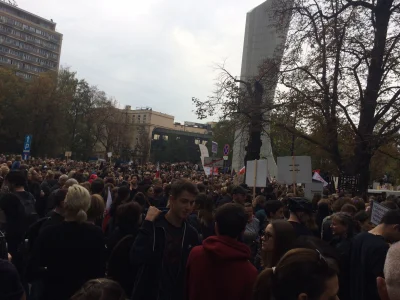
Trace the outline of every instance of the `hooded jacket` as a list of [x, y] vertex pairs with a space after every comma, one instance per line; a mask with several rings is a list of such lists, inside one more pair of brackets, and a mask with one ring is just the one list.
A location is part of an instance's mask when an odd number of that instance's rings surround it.
[[188, 300], [219, 300], [223, 299], [236, 300], [252, 300], [253, 286], [256, 280], [258, 273], [255, 267], [250, 263], [249, 259], [251, 255], [249, 247], [242, 243], [232, 238], [225, 236], [212, 236], [204, 240], [202, 246], [194, 247], [189, 256], [186, 272], [186, 295]]
[[[150, 300], [164, 300], [160, 295], [160, 286], [165, 285], [166, 282], [169, 282], [167, 278], [163, 278], [163, 272], [164, 264], [163, 259], [166, 243], [166, 223], [165, 214], [162, 214], [153, 222], [145, 220], [140, 228], [130, 252], [130, 261], [138, 270], [133, 290], [131, 299]], [[193, 227], [186, 222], [183, 222], [183, 235], [179, 270], [176, 279], [176, 284], [171, 289], [171, 295], [169, 295], [168, 300], [179, 300], [183, 299], [184, 293], [184, 273], [187, 260], [190, 252], [194, 246], [199, 245], [198, 233]]]

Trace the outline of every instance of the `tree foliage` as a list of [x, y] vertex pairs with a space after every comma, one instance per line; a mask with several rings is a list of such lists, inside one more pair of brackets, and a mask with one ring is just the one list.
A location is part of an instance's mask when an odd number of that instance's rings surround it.
[[4, 152], [17, 153], [22, 151], [25, 134], [32, 134], [32, 156], [61, 156], [66, 151], [72, 151], [74, 159], [85, 159], [89, 157], [97, 144], [104, 144], [106, 151], [111, 151], [115, 148], [119, 150], [123, 131], [116, 125], [120, 115], [117, 116], [116, 101], [94, 86], [90, 85], [86, 80], [78, 79], [75, 72], [63, 68], [57, 73], [44, 73], [28, 82], [16, 76], [14, 71], [0, 67], [0, 147]]
[[[327, 152], [339, 171], [349, 174], [361, 174], [361, 189], [365, 190], [369, 180], [369, 168], [372, 157], [381, 146], [391, 143], [397, 138], [400, 127], [400, 88], [398, 81], [400, 66], [399, 56], [400, 52], [399, 44], [400, 36], [400, 0], [353, 1], [331, 0], [327, 1], [307, 0], [296, 0], [283, 2], [273, 14], [286, 14], [290, 11], [292, 19], [279, 76], [280, 88], [275, 101], [280, 104], [293, 105], [293, 98], [297, 108], [301, 110], [296, 125], [280, 123], [278, 125], [317, 146]], [[318, 139], [312, 136], [310, 128], [316, 128], [325, 133]], [[342, 150], [347, 147], [352, 147], [352, 154], [347, 156]], [[341, 134], [345, 134], [345, 140], [341, 139]]]

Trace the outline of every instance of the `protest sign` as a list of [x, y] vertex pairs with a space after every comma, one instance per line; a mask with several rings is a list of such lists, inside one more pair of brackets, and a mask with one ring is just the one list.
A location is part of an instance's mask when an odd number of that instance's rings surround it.
[[312, 174], [311, 161], [311, 157], [307, 156], [290, 156], [286, 157], [278, 157], [278, 182], [287, 184], [298, 183], [312, 183]]
[[305, 198], [312, 200], [315, 194], [319, 194], [322, 196], [324, 186], [325, 185], [321, 182], [317, 183], [306, 183], [305, 186], [304, 190]]
[[383, 217], [390, 209], [386, 207], [375, 201], [373, 201], [372, 208], [371, 219], [371, 223], [373, 223], [375, 225], [379, 225]]
[[247, 161], [246, 172], [246, 184], [250, 187], [266, 187], [267, 177], [267, 160], [259, 160], [255, 161]]

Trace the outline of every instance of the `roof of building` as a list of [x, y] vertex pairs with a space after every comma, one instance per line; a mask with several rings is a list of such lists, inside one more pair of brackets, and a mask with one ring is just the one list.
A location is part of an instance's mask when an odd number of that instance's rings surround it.
[[39, 19], [47, 22], [53, 25], [57, 25], [56, 24], [54, 21], [50, 20], [44, 18], [34, 14], [28, 11], [22, 9], [18, 7], [5, 2], [2, 0], [0, 0], [0, 5], [4, 4], [6, 6], [10, 7], [10, 8], [18, 10], [26, 14], [30, 15]]

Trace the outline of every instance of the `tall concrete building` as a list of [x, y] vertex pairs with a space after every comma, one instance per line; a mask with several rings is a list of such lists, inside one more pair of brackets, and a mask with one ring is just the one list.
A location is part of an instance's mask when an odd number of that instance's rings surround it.
[[[241, 73], [242, 80], [250, 80], [259, 74], [259, 67], [267, 58], [282, 57], [283, 53], [283, 46], [286, 40], [286, 34], [278, 33], [276, 29], [273, 25], [275, 21], [273, 14], [273, 8], [282, 1], [293, 1], [291, 0], [268, 0], [247, 13], [243, 51]], [[232, 168], [237, 171], [243, 167], [244, 163], [244, 158], [246, 153], [245, 148], [248, 142], [248, 130], [244, 129], [238, 129], [235, 134], [235, 140], [233, 150], [233, 155]], [[267, 134], [262, 134], [262, 144], [260, 158], [268, 160], [268, 166], [270, 177], [277, 176], [277, 166], [274, 158], [270, 139]], [[274, 92], [266, 94], [263, 101], [273, 102], [274, 94], [277, 82], [275, 82], [266, 90]], [[269, 126], [263, 129], [269, 133]]]
[[57, 71], [59, 67], [62, 39], [62, 34], [56, 32], [56, 24], [51, 19], [50, 21], [7, 3], [0, 1], [0, 65], [14, 68], [19, 76], [28, 79], [43, 72], [52, 71]]

